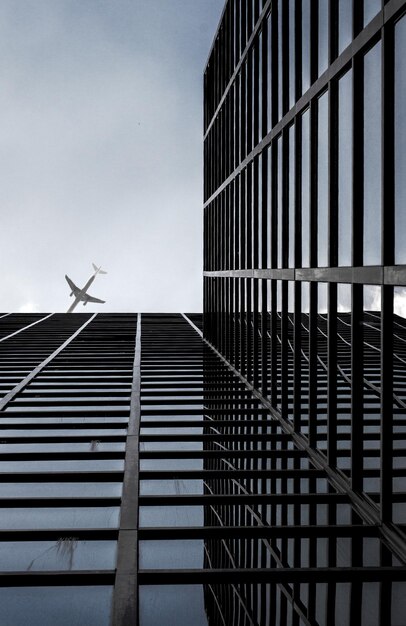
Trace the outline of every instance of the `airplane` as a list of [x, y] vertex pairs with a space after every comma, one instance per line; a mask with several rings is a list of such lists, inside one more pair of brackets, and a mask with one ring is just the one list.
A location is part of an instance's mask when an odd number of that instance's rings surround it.
[[72, 280], [65, 274], [65, 278], [71, 290], [70, 296], [75, 296], [75, 300], [69, 308], [67, 312], [68, 314], [74, 310], [78, 303], [82, 301], [84, 307], [88, 302], [93, 303], [106, 303], [102, 300], [91, 296], [86, 292], [95, 279], [98, 274], [107, 274], [107, 272], [98, 267], [93, 263], [92, 264], [94, 272], [85, 285], [82, 289], [78, 288]]

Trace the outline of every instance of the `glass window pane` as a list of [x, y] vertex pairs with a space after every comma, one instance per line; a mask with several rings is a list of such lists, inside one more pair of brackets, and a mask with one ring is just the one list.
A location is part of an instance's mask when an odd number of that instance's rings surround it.
[[0, 461], [0, 472], [57, 472], [62, 471], [66, 472], [106, 471], [113, 471], [111, 470], [123, 471], [124, 467], [124, 462], [120, 460], [115, 460], [103, 459], [105, 460], [95, 461], [80, 460], [66, 461], [53, 460], [47, 461]]
[[149, 540], [139, 542], [139, 568], [144, 569], [203, 569], [204, 540]]
[[405, 78], [406, 70], [406, 15], [395, 26], [395, 263], [406, 264], [406, 121], [405, 117], [406, 105], [406, 82]]
[[364, 56], [364, 265], [380, 264], [381, 260], [381, 43], [379, 42]]
[[364, 8], [363, 23], [365, 27], [372, 19], [381, 9], [382, 0], [364, 0]]
[[363, 378], [365, 382], [363, 391], [364, 395], [364, 419], [362, 449], [360, 453], [363, 458], [363, 490], [367, 493], [379, 493], [380, 477], [369, 477], [364, 474], [369, 469], [379, 470], [380, 464], [379, 456], [371, 458], [370, 450], [375, 451], [379, 455], [380, 447], [380, 433], [381, 429], [380, 420], [381, 405], [379, 393], [381, 386], [381, 362], [380, 358], [381, 328], [381, 287], [376, 285], [365, 285], [363, 289]]
[[290, 267], [294, 267], [295, 261], [295, 127], [293, 124], [289, 129], [289, 190], [289, 237], [288, 245], [289, 243], [288, 266]]
[[56, 541], [40, 541], [0, 542], [0, 559], [2, 571], [11, 571], [84, 570], [97, 569], [114, 569], [116, 565], [116, 551], [117, 543], [113, 541], [81, 541], [73, 537], [62, 537]]
[[71, 452], [74, 454], [78, 452], [96, 452], [94, 453], [105, 451], [125, 451], [125, 443], [112, 443], [101, 441], [95, 439], [88, 442], [46, 443], [6, 443], [4, 444], [0, 443], [0, 454], [9, 453], [33, 453], [40, 452], [45, 454], [50, 453], [67, 452]]
[[273, 252], [272, 247], [272, 192], [271, 194], [272, 186], [272, 152], [271, 148], [267, 148], [267, 182], [268, 180], [267, 189], [267, 238], [266, 236], [267, 244], [267, 266], [269, 269], [272, 265], [272, 256]]
[[84, 624], [88, 626], [109, 626], [113, 592], [113, 588], [109, 586], [88, 586], [78, 587], [74, 586], [64, 587], [59, 586], [43, 587], [8, 587], [0, 588], [1, 621], [4, 625], [21, 626], [78, 626]]
[[295, 39], [295, 0], [289, 0], [289, 110], [294, 105], [295, 101], [295, 52], [296, 48]]
[[19, 529], [72, 528], [117, 528], [119, 520], [119, 507], [84, 507], [70, 508], [66, 507], [50, 508], [45, 507], [41, 508], [25, 508], [10, 508], [0, 509], [0, 529]]
[[337, 445], [337, 466], [341, 469], [347, 468], [349, 463], [349, 457], [345, 456], [350, 444], [347, 436], [350, 431], [350, 426], [348, 418], [351, 407], [351, 386], [349, 381], [351, 376], [351, 314], [352, 304], [351, 285], [347, 284], [338, 284], [337, 289], [337, 362], [339, 374], [337, 381], [339, 385], [339, 393], [337, 399], [337, 432], [338, 436]]
[[352, 216], [352, 134], [353, 130], [352, 117], [352, 69], [339, 80], [338, 87], [338, 265], [351, 266]]
[[170, 494], [203, 494], [203, 481], [196, 479], [175, 479], [171, 480], [140, 480], [140, 494], [143, 495]]
[[318, 74], [319, 76], [328, 68], [328, 44], [329, 36], [328, 38], [329, 22], [329, 2], [326, 0], [319, 0], [319, 4], [318, 8], [319, 12], [318, 27], [319, 27], [318, 38]]
[[306, 92], [310, 85], [310, 0], [302, 0], [302, 94]]
[[141, 506], [139, 509], [139, 521], [140, 527], [160, 527], [195, 526], [204, 526], [203, 511], [203, 506], [196, 505], [186, 506]]
[[165, 626], [178, 626], [181, 624], [193, 624], [193, 626], [207, 626], [208, 622], [206, 616], [203, 589], [203, 585], [186, 585], [184, 586], [166, 585], [164, 586], [142, 586], [139, 591], [140, 606], [139, 610], [140, 622], [140, 626], [156, 626], [162, 622], [162, 616], [164, 615]]
[[352, 39], [353, 16], [352, 15], [352, 0], [340, 0], [338, 4], [339, 10], [339, 54], [351, 43]]
[[283, 203], [282, 205], [283, 197], [282, 174], [283, 165], [282, 158], [282, 138], [280, 135], [277, 141], [277, 239], [277, 267], [281, 268], [283, 264]]
[[277, 7], [278, 15], [278, 81], [277, 85], [278, 93], [278, 120], [281, 119], [283, 113], [282, 108], [283, 89], [282, 70], [282, 0], [278, 0], [278, 9]]
[[140, 459], [140, 470], [154, 470], [177, 469], [192, 469], [203, 469], [203, 459], [184, 459]]
[[0, 484], [0, 497], [5, 498], [13, 497], [14, 498], [39, 497], [92, 497], [121, 497], [122, 485], [120, 482], [114, 483], [104, 483], [100, 482], [90, 483], [84, 483], [80, 482], [74, 483], [48, 483], [4, 483]]
[[267, 125], [268, 133], [272, 128], [272, 13], [267, 20], [267, 53], [268, 51], [267, 60]]
[[302, 116], [302, 169], [301, 184], [302, 188], [301, 193], [302, 217], [301, 223], [302, 235], [302, 267], [309, 267], [310, 260], [309, 251], [310, 223], [310, 195], [309, 197], [310, 189], [310, 156], [309, 152], [310, 148], [310, 138], [309, 134], [310, 130], [310, 113], [308, 109]]
[[328, 95], [328, 91], [318, 99], [318, 196], [317, 200], [318, 212], [317, 226], [318, 236], [318, 267], [326, 267], [328, 264], [328, 212], [329, 208], [328, 195]]

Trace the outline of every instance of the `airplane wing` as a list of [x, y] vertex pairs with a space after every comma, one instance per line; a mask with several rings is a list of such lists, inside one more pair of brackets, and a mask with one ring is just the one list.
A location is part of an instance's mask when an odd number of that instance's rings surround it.
[[76, 296], [80, 291], [80, 290], [66, 274], [65, 277], [65, 278], [68, 284], [71, 289], [72, 293]]
[[99, 303], [101, 304], [106, 302], [102, 300], [91, 296], [87, 294], [85, 294], [84, 297], [85, 302], [95, 303]]

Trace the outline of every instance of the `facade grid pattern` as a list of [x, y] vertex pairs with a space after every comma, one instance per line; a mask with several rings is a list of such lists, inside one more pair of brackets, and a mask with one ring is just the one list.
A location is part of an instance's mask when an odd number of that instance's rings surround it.
[[[328, 585], [315, 583], [305, 597], [294, 584], [292, 594], [275, 591], [255, 609], [250, 596], [243, 595], [253, 623], [264, 624], [402, 624], [401, 610], [389, 576], [372, 590], [365, 578], [369, 554], [351, 533], [359, 532], [358, 526], [379, 528], [380, 546], [375, 563], [382, 573], [388, 563], [406, 563], [405, 416], [404, 377], [406, 254], [406, 148], [406, 2], [398, 0], [228, 0], [225, 6], [207, 63], [204, 78], [204, 338], [236, 372], [286, 436], [292, 450], [300, 451], [312, 468], [324, 471], [328, 493], [344, 493], [350, 503], [348, 560], [341, 561], [335, 541], [317, 549], [302, 541], [286, 551], [289, 568], [325, 567], [332, 573]], [[320, 523], [314, 509], [309, 518], [286, 511], [284, 517], [258, 518], [265, 524], [310, 526]], [[334, 579], [338, 565], [357, 572], [357, 582], [348, 587], [346, 602]], [[287, 480], [262, 486], [264, 496], [279, 494]], [[340, 516], [327, 505], [325, 523], [336, 525]], [[306, 497], [300, 482], [289, 487], [298, 499]], [[316, 500], [322, 487], [315, 484], [309, 501]], [[282, 468], [300, 467], [293, 460]], [[264, 450], [272, 449], [272, 442], [263, 442]], [[259, 554], [253, 567], [261, 567]], [[337, 615], [338, 606], [349, 608]]]

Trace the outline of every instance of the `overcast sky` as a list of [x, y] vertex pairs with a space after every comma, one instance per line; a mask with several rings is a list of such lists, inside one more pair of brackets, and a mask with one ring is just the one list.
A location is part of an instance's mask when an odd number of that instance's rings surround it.
[[201, 311], [202, 304], [202, 75], [209, 50], [225, 0], [0, 0], [0, 146], [1, 258], [0, 311], [65, 311], [69, 305], [69, 290], [64, 278], [65, 272], [81, 287], [91, 274], [91, 261], [106, 267], [108, 275], [97, 278], [89, 293], [107, 301], [106, 305], [87, 305], [85, 311]]

